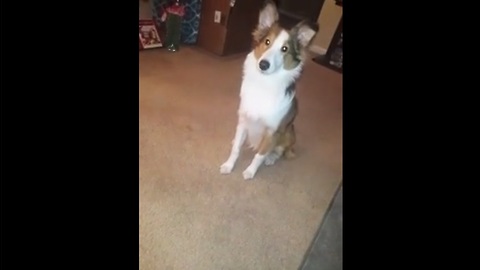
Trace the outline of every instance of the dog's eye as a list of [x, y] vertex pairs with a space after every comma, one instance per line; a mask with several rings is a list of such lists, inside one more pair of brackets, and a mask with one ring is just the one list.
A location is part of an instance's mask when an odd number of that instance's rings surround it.
[[281, 49], [282, 52], [287, 52], [288, 48], [289, 47], [283, 46]]
[[266, 38], [265, 43], [267, 46], [270, 45], [270, 41], [271, 40], [267, 39]]

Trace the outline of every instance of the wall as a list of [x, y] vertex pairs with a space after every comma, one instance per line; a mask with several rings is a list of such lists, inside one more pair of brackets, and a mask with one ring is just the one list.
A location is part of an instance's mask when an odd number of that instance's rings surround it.
[[325, 0], [325, 1], [318, 19], [317, 21], [319, 25], [319, 31], [316, 36], [311, 45], [311, 49], [312, 51], [320, 54], [324, 54], [328, 48], [330, 42], [333, 37], [334, 33], [342, 15], [342, 7], [335, 5], [335, 0]]
[[[342, 15], [342, 7], [335, 5], [335, 0], [325, 0], [321, 12], [317, 21], [318, 21], [320, 28], [319, 32], [312, 43], [311, 49], [312, 51], [320, 54], [324, 54], [333, 36], [339, 21]], [[139, 0], [139, 19], [152, 19], [152, 10], [150, 0], [147, 1], [143, 0]]]

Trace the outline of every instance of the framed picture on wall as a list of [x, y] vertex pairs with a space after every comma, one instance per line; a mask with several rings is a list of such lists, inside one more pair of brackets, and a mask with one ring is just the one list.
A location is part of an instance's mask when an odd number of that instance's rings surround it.
[[157, 28], [153, 20], [139, 20], [139, 44], [140, 50], [146, 49], [159, 48], [163, 47], [163, 43], [162, 42]]

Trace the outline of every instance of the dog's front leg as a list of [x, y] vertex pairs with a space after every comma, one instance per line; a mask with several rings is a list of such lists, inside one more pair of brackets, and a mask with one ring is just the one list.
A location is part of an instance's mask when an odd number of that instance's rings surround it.
[[232, 146], [229, 158], [221, 165], [220, 170], [221, 174], [228, 174], [232, 171], [239, 156], [239, 155], [241, 148], [245, 141], [247, 134], [246, 126], [243, 118], [239, 116], [239, 120], [237, 125], [236, 130], [235, 136], [232, 142]]
[[255, 175], [260, 166], [264, 163], [265, 160], [267, 155], [271, 152], [276, 140], [276, 136], [272, 134], [274, 132], [266, 131], [263, 137], [257, 152], [254, 157], [252, 161], [245, 171], [243, 172], [243, 176], [245, 180], [247, 180], [252, 179]]

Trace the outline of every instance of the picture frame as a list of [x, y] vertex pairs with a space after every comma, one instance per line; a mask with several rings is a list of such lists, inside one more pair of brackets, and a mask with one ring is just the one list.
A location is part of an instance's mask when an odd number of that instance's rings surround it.
[[142, 50], [155, 48], [159, 48], [163, 47], [163, 43], [160, 36], [159, 32], [155, 24], [154, 20], [149, 20], [141, 19], [143, 20], [139, 20], [139, 49]]

